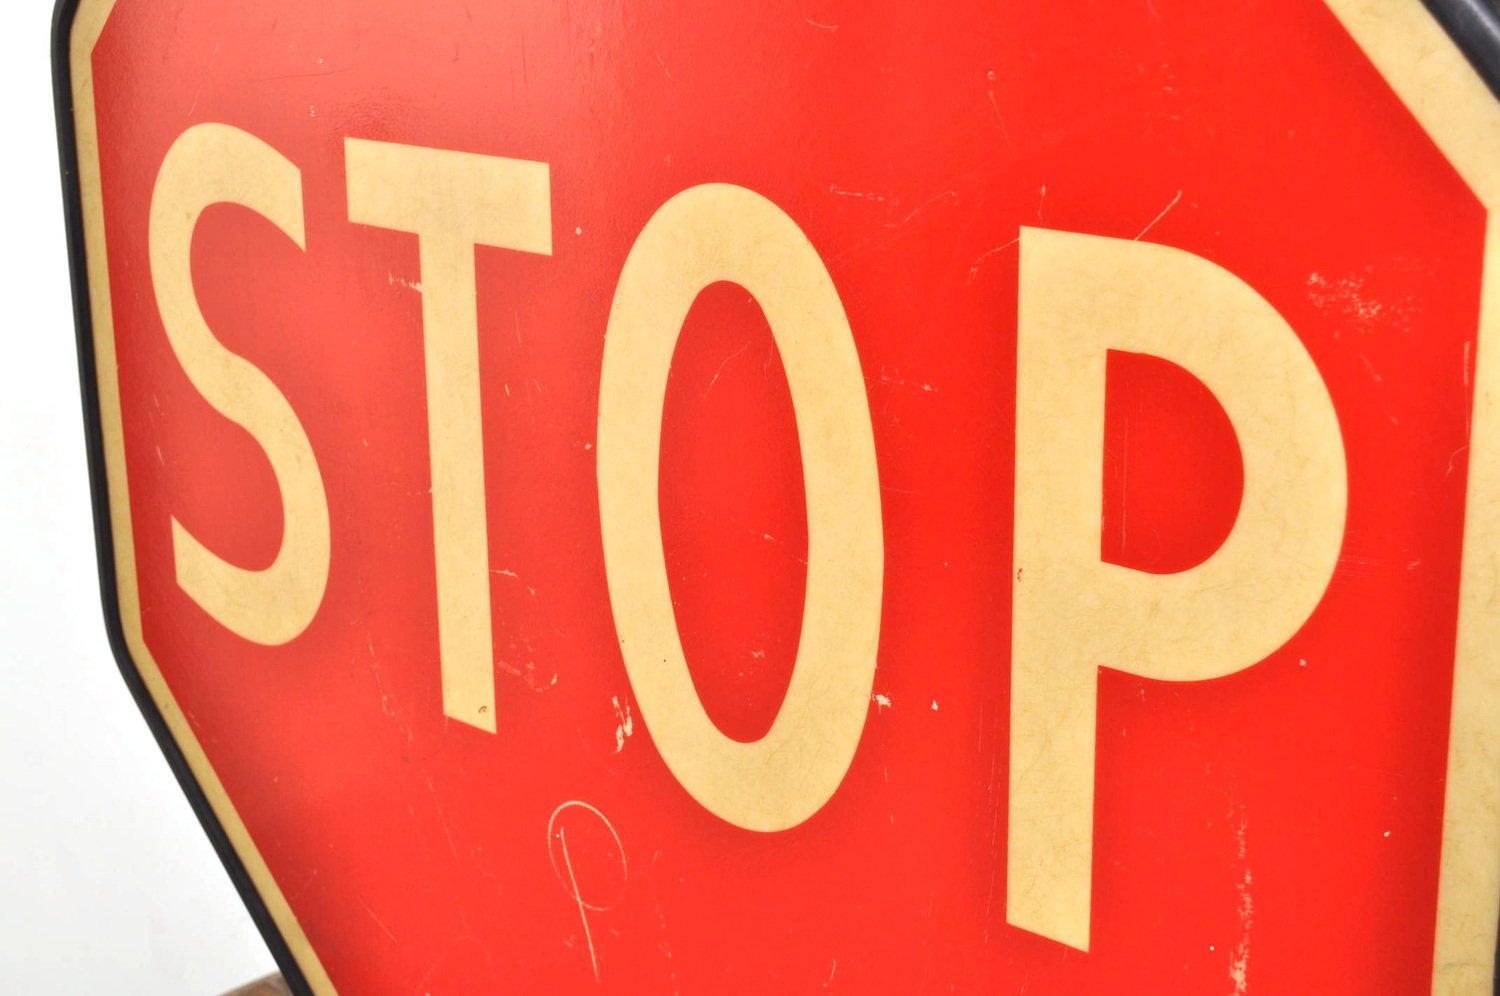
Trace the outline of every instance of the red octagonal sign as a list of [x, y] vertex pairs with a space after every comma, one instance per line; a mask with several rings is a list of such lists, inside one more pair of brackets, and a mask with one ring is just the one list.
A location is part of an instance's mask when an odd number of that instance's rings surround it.
[[1425, 7], [1403, 0], [1274, 0], [1250, 6], [1185, 2], [687, 4], [82, 0], [59, 18], [63, 112], [106, 589], [120, 661], [294, 985], [322, 993], [1484, 993], [1492, 983], [1500, 876], [1500, 266], [1487, 246], [1500, 193], [1500, 104]]

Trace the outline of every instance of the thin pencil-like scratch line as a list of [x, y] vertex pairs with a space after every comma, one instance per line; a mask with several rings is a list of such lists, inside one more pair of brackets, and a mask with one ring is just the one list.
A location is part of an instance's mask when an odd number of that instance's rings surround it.
[[1179, 202], [1184, 192], [1179, 189], [1171, 200], [1133, 239], [1138, 241], [1152, 228]]
[[369, 906], [361, 901], [360, 904], [363, 909], [392, 942], [396, 942], [397, 938], [390, 930], [387, 926], [375, 913]]
[[747, 351], [752, 344], [754, 339], [745, 341], [747, 342], [723, 360], [713, 375], [702, 396], [706, 398], [722, 374], [729, 363]]
[[590, 954], [593, 973], [596, 983], [600, 982], [599, 966], [585, 907], [577, 882], [566, 841], [565, 827], [559, 827], [558, 832], [564, 860], [569, 876], [572, 891], [578, 908]]
[[1016, 244], [1021, 240], [1019, 236], [1014, 239], [988, 250], [975, 259], [970, 268], [967, 282], [972, 285], [978, 276], [981, 265], [988, 258]]

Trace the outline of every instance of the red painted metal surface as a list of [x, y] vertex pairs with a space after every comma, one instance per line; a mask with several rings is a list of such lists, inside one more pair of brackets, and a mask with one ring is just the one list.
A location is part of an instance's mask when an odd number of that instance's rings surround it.
[[[549, 4], [119, 1], [92, 57], [126, 453], [146, 643], [332, 982], [346, 993], [581, 992], [629, 992], [1417, 993], [1430, 983], [1483, 221], [1482, 208], [1327, 9], [1305, 0], [1229, 6], [1161, 0], [1135, 4]], [[1105, 670], [1100, 685], [1092, 945], [1086, 954], [1006, 925], [1005, 860], [1018, 226], [1158, 241], [1210, 259], [1255, 287], [1294, 327], [1328, 385], [1345, 443], [1350, 494], [1343, 552], [1329, 590], [1302, 632], [1262, 665], [1210, 683], [1159, 683]], [[663, 764], [634, 703], [614, 633], [603, 566], [593, 445], [605, 324], [624, 256], [647, 218], [679, 189], [716, 180], [753, 188], [795, 218], [825, 262], [849, 317], [865, 379], [880, 470], [886, 564], [875, 698], [850, 772], [828, 805], [800, 827], [766, 835], [733, 827], [694, 802]], [[807, 540], [795, 423], [782, 366], [760, 309], [736, 286], [716, 285], [694, 304], [674, 360], [663, 431], [661, 517], [678, 624], [703, 707], [729, 737], [757, 739], [778, 711], [798, 644]], [[476, 261], [497, 699], [495, 735], [444, 718], [440, 695], [417, 239], [348, 221], [344, 164], [346, 136], [542, 161], [551, 165], [553, 256], [479, 248]], [[328, 593], [307, 632], [280, 648], [251, 645], [211, 620], [174, 581], [171, 517], [232, 563], [268, 565], [282, 537], [277, 484], [256, 441], [206, 406], [169, 348], [147, 277], [147, 212], [161, 159], [181, 132], [211, 120], [261, 136], [303, 171], [306, 253], [248, 210], [215, 206], [199, 224], [191, 260], [199, 301], [219, 340], [263, 369], [289, 398], [319, 458], [333, 526]], [[1171, 364], [1117, 355], [1110, 365], [1103, 555], [1144, 571], [1182, 570], [1210, 555], [1235, 518], [1242, 474], [1232, 431], [1203, 385]]]

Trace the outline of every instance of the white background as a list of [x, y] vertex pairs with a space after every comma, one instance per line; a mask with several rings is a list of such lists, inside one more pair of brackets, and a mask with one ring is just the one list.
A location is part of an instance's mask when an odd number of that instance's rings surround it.
[[0, 990], [21, 994], [187, 994], [211, 996], [273, 971], [275, 967], [121, 680], [106, 642], [96, 576], [51, 91], [48, 0], [22, 0], [7, 7], [8, 22], [0, 36], [6, 131], [0, 162], [6, 196], [0, 240], [0, 291], [5, 297], [0, 377], [0, 780]]

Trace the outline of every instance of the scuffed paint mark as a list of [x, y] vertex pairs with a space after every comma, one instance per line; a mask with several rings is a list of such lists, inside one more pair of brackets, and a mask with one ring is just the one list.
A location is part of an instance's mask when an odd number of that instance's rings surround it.
[[594, 979], [596, 983], [600, 983], [600, 977], [597, 953], [593, 940], [584, 902], [578, 884], [567, 845], [565, 829], [559, 827], [558, 834], [572, 894], [578, 904], [578, 908], [589, 950]]
[[1135, 241], [1139, 241], [1143, 237], [1165, 217], [1180, 201], [1184, 192], [1180, 188], [1168, 203], [1134, 238]]
[[[666, 959], [668, 971], [672, 983], [674, 996], [681, 996], [680, 984], [673, 963], [673, 953], [668, 934], [666, 921], [659, 900], [654, 900], [654, 906], [662, 934], [663, 939], [659, 947]], [[660, 854], [659, 850], [653, 858], [653, 863]]]
[[618, 721], [615, 731], [616, 746], [614, 751], [617, 755], [623, 751], [626, 740], [633, 735], [633, 716], [628, 702], [622, 704], [617, 696], [612, 696], [612, 704]]
[[754, 339], [747, 341], [738, 349], [725, 358], [716, 370], [701, 396], [706, 399], [708, 395], [728, 365], [734, 360], [746, 352], [752, 344]]
[[1253, 922], [1254, 905], [1251, 889], [1253, 878], [1247, 855], [1247, 817], [1241, 804], [1236, 830], [1237, 858], [1241, 868], [1242, 878], [1236, 889], [1238, 901], [1238, 939], [1232, 954], [1229, 973], [1235, 996], [1246, 996], [1248, 989], [1248, 964], [1250, 949], [1250, 932]]
[[[491, 574], [508, 578], [513, 580], [520, 581], [520, 577], [518, 573], [512, 569], [508, 568], [491, 568]], [[533, 598], [537, 597], [537, 591], [535, 587], [528, 584], [523, 584], [529, 595]]]
[[989, 103], [992, 109], [996, 130], [1001, 134], [1012, 157], [1015, 157], [1015, 148], [1003, 119], [995, 93], [995, 84], [998, 79], [996, 72], [992, 69], [986, 71], [986, 80], [989, 85], [986, 90]]
[[[1331, 277], [1316, 271], [1308, 276], [1306, 283], [1308, 300], [1325, 314], [1346, 319], [1355, 326], [1356, 331], [1369, 332], [1382, 323], [1393, 319], [1403, 323], [1410, 318], [1410, 308], [1400, 302], [1394, 305], [1366, 296], [1366, 281], [1359, 276]], [[1469, 374], [1469, 345], [1465, 344], [1465, 385]], [[1334, 330], [1335, 339], [1340, 331]]]
[[969, 270], [967, 282], [971, 286], [978, 277], [982, 263], [989, 258], [1016, 244], [1021, 240], [1019, 236], [1003, 244], [988, 250], [975, 259]]
[[889, 696], [879, 693], [872, 694], [872, 700], [877, 707], [877, 711], [893, 708], [892, 700]]
[[455, 860], [459, 860], [459, 851], [453, 836], [449, 820], [439, 801], [434, 781], [429, 773], [424, 775], [427, 787], [432, 799], [432, 803], [452, 856]]
[[882, 366], [878, 382], [883, 385], [901, 387], [911, 387], [916, 388], [925, 393], [937, 393], [937, 389], [932, 383], [903, 379], [898, 374], [887, 372], [886, 367]]
[[216, 43], [209, 58], [202, 77], [204, 81], [199, 84], [187, 113], [191, 116], [195, 110], [205, 83], [210, 77], [218, 54], [222, 46], [222, 42]]
[[391, 942], [396, 943], [398, 939], [387, 926], [375, 913], [368, 904], [361, 901], [360, 905], [367, 914], [387, 937]]
[[1451, 476], [1459, 466], [1460, 459], [1465, 456], [1468, 450], [1468, 444], [1464, 444], [1453, 451], [1450, 456], [1445, 474], [1445, 478]]
[[867, 200], [877, 203], [884, 203], [889, 199], [885, 196], [874, 192], [859, 191], [842, 189], [832, 182], [829, 186], [829, 193], [836, 196], [846, 197]]
[[899, 230], [908, 226], [929, 207], [942, 202], [951, 202], [957, 204], [959, 197], [955, 189], [948, 189], [934, 195], [916, 207], [896, 223], [887, 223], [885, 227], [889, 229]]
[[[497, 651], [495, 663], [501, 673], [520, 680], [531, 692], [539, 694], [549, 691], [557, 686], [559, 675], [555, 671], [548, 679], [537, 664], [535, 644], [529, 636], [523, 633], [505, 633], [509, 645], [503, 652]], [[528, 587], [528, 591], [535, 597], [535, 590]]]
[[588, 812], [600, 821], [613, 839], [619, 856], [622, 886], [628, 879], [628, 863], [620, 836], [606, 816], [594, 806], [579, 800], [568, 800], [559, 805], [549, 817], [547, 828], [548, 855], [555, 875], [571, 899], [576, 902], [590, 956], [592, 972], [596, 984], [601, 981], [599, 962], [588, 916], [588, 911], [605, 912], [615, 907], [620, 899], [608, 904], [590, 902], [584, 898], [571, 858], [565, 828], [558, 823], [563, 812], [575, 808]]
[[392, 272], [388, 272], [388, 284], [391, 286], [399, 286], [403, 288], [414, 290], [418, 293], [422, 293], [424, 288], [420, 280], [413, 280], [396, 275]]
[[[378, 655], [373, 644], [373, 637], [367, 635], [367, 647], [370, 660], [370, 667], [380, 695], [382, 712], [387, 718], [397, 719], [397, 711], [383, 679]], [[410, 740], [410, 733], [408, 729], [408, 740]]]
[[[882, 231], [868, 237], [849, 247], [836, 251], [830, 255], [828, 262], [837, 263], [869, 249], [887, 250], [901, 238], [905, 230], [918, 221], [928, 209], [940, 204], [958, 205], [960, 199], [956, 189], [951, 188], [939, 192], [921, 203], [897, 221], [887, 221], [882, 224]], [[893, 196], [888, 201], [888, 213], [898, 208], [899, 200]]]

